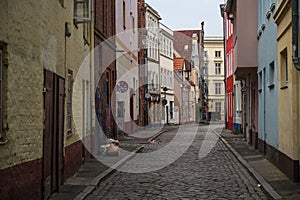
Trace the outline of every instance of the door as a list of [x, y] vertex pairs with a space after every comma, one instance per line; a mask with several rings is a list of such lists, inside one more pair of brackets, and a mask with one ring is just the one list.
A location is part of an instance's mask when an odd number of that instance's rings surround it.
[[59, 77], [50, 71], [44, 70], [44, 125], [43, 148], [43, 196], [45, 200], [50, 197], [52, 193], [59, 191], [59, 187], [63, 182], [63, 167], [64, 159], [63, 161], [64, 129], [64, 95], [65, 97], [64, 88], [64, 79]]
[[133, 89], [130, 89], [130, 122], [131, 126], [129, 127], [131, 127], [131, 131], [133, 131], [132, 129], [134, 122], [134, 100]]

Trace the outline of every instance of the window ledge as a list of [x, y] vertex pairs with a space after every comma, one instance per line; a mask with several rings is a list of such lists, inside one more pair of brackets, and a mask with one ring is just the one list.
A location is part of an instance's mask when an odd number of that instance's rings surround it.
[[268, 86], [269, 89], [274, 89], [275, 85], [274, 83], [269, 85]]
[[281, 88], [281, 90], [288, 89], [288, 85], [283, 85], [285, 86], [281, 86], [280, 90]]

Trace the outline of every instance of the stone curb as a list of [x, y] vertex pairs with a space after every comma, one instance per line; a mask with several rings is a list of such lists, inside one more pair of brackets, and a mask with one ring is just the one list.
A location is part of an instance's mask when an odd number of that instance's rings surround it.
[[152, 141], [153, 140], [154, 140], [162, 134], [166, 132], [168, 132], [176, 129], [178, 127], [172, 127], [174, 128], [170, 128], [169, 130], [163, 130], [159, 132], [153, 136], [148, 139], [147, 142], [148, 143]]
[[76, 200], [83, 200], [96, 189], [100, 182], [104, 179], [110, 175], [119, 167], [132, 157], [138, 152], [145, 147], [141, 146], [119, 161], [110, 168], [109, 168], [103, 172], [93, 179], [87, 187], [73, 199]]
[[[119, 161], [110, 168], [109, 168], [103, 172], [93, 179], [87, 187], [74, 198], [74, 200], [83, 200], [97, 188], [101, 181], [113, 173], [119, 167], [123, 164], [128, 160], [134, 156], [135, 156], [135, 154], [139, 152], [143, 149], [145, 148], [145, 144], [143, 145], [142, 145], [125, 157]], [[153, 136], [148, 139], [147, 138], [147, 143], [148, 143], [153, 140], [160, 136], [162, 134], [166, 132], [171, 131], [177, 128], [178, 127], [167, 130], [163, 130], [159, 132]]]
[[263, 188], [274, 200], [283, 199], [274, 189], [256, 170], [235, 150], [223, 137], [214, 130], [213, 132], [218, 136], [225, 145], [234, 155], [239, 161], [255, 178], [260, 184]]

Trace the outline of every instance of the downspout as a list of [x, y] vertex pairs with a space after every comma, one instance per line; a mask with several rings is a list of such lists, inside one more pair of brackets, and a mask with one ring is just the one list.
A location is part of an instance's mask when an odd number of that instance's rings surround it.
[[299, 4], [298, 0], [292, 0], [292, 37], [293, 53], [293, 57], [292, 59], [295, 67], [299, 72], [300, 70], [300, 60], [298, 56], [299, 56], [299, 50], [298, 46], [299, 42], [298, 36], [299, 32]]

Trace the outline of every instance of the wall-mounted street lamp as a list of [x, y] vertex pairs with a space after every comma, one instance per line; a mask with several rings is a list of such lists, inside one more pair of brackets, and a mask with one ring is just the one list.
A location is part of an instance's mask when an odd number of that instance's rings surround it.
[[65, 37], [70, 37], [71, 35], [70, 28], [71, 30], [71, 24], [69, 22], [65, 22]]

